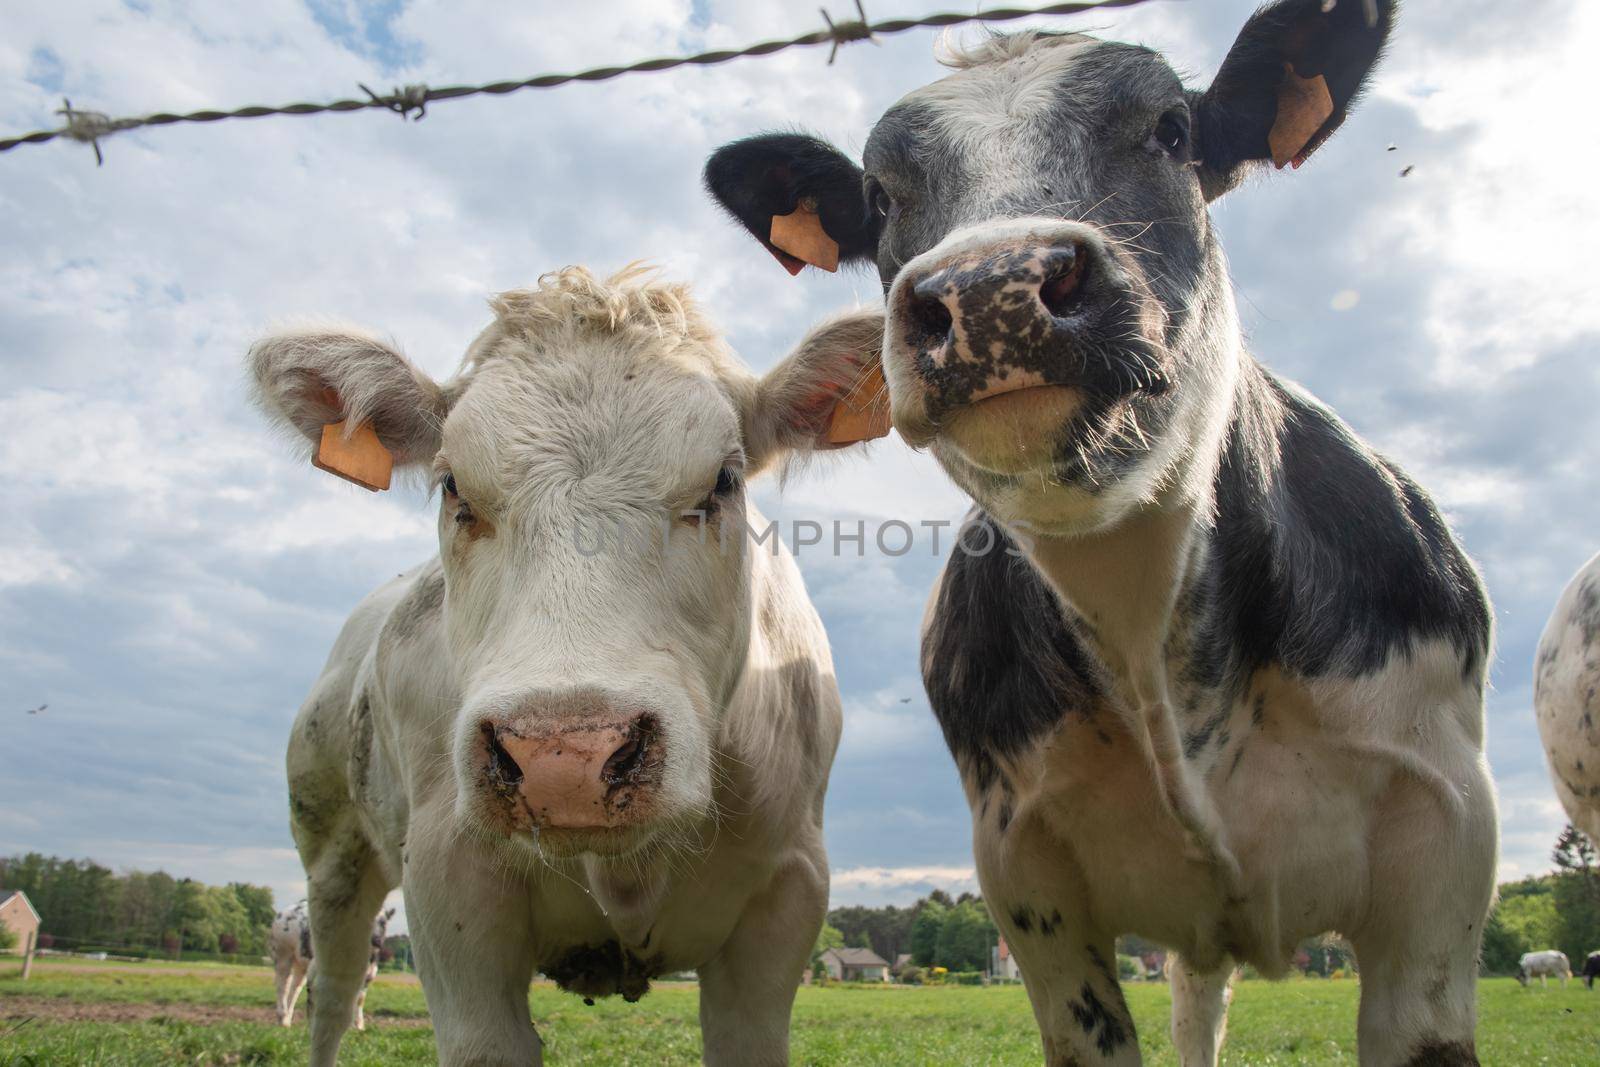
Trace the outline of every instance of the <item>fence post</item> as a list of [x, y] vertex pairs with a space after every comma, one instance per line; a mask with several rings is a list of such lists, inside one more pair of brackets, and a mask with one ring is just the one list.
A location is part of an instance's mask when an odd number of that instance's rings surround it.
[[21, 975], [22, 980], [26, 980], [30, 977], [37, 937], [37, 931], [29, 931], [23, 955], [23, 965]]

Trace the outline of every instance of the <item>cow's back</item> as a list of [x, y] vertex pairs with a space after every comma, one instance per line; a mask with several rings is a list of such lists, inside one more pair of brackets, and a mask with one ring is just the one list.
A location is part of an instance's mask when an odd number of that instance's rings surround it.
[[350, 833], [361, 832], [363, 818], [370, 820], [374, 807], [382, 808], [384, 799], [401, 794], [398, 784], [373, 771], [378, 745], [375, 724], [380, 713], [381, 687], [373, 685], [382, 641], [398, 615], [416, 603], [420, 592], [442, 584], [437, 559], [396, 577], [370, 593], [351, 613], [335, 642], [322, 671], [296, 717], [288, 745], [287, 762], [292, 830], [307, 861], [327, 842]]
[[1591, 838], [1600, 841], [1600, 555], [1581, 568], [1564, 591], [1543, 633], [1536, 657], [1534, 700], [1539, 731], [1552, 771], [1558, 795], [1574, 824]]

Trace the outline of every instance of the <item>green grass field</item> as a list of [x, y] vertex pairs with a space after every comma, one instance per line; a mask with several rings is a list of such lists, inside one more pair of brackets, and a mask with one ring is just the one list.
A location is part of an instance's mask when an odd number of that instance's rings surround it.
[[[300, 1013], [291, 1031], [272, 1025], [272, 975], [262, 968], [151, 963], [124, 965], [44, 960], [24, 984], [13, 961], [0, 962], [0, 1067], [55, 1064], [148, 1065], [297, 1064], [306, 1060], [307, 1035]], [[833, 986], [801, 989], [793, 1023], [793, 1061], [815, 1065], [920, 1064], [1038, 1065], [1041, 1052], [1026, 997], [1021, 987], [871, 988]], [[613, 999], [589, 1006], [541, 982], [529, 997], [551, 1064], [649, 1065], [698, 1063], [697, 992], [693, 986], [659, 986], [636, 1006]], [[1241, 982], [1236, 990], [1225, 1064], [1355, 1064], [1356, 981], [1297, 980], [1283, 983]], [[1600, 1063], [1600, 991], [1588, 994], [1577, 981], [1562, 989], [1522, 989], [1511, 979], [1491, 979], [1481, 985], [1479, 1051], [1485, 1065], [1590, 1065]], [[369, 1030], [347, 1036], [341, 1063], [369, 1065], [432, 1063], [433, 1049], [421, 988], [403, 976], [384, 975], [368, 998]], [[1162, 984], [1131, 984], [1127, 990], [1147, 1064], [1176, 1064], [1166, 1034], [1171, 1000]]]

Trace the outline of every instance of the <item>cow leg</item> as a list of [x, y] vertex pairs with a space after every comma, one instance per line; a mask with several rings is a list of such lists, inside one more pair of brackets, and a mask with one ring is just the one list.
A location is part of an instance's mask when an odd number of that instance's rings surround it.
[[1017, 960], [1042, 1036], [1046, 1067], [1135, 1067], [1142, 1062], [1133, 1024], [1114, 969], [1115, 936], [1091, 927], [1086, 915], [1084, 882], [1067, 847], [1045, 828], [1042, 819], [1019, 814], [1004, 830], [984, 824], [986, 818], [975, 809], [974, 853], [984, 900]]
[[287, 979], [286, 989], [282, 1009], [282, 1024], [286, 1027], [291, 1026], [294, 1009], [309, 976], [310, 964], [304, 961], [297, 961], [292, 963]]
[[311, 1067], [333, 1067], [342, 1038], [352, 1021], [352, 1010], [369, 959], [372, 922], [390, 888], [373, 851], [357, 833], [349, 831], [324, 847], [308, 871], [308, 897], [313, 951], [308, 1009], [311, 1026]]
[[1226, 1031], [1228, 1007], [1232, 996], [1233, 963], [1207, 973], [1192, 970], [1176, 953], [1168, 958], [1168, 971], [1172, 1001], [1171, 1036], [1182, 1067], [1216, 1067]]
[[528, 1067], [542, 1063], [541, 1044], [530, 1017], [528, 995], [534, 967], [531, 951], [531, 908], [524, 878], [477, 842], [464, 838], [447, 822], [442, 830], [412, 828], [403, 884], [407, 914], [418, 970], [434, 1028], [440, 1067]]
[[376, 975], [376, 963], [370, 963], [366, 972], [359, 992], [356, 998], [354, 1012], [355, 1019], [354, 1024], [355, 1029], [363, 1032], [365, 1028], [364, 1015], [364, 1004], [368, 990]]
[[789, 1032], [793, 1001], [826, 914], [828, 895], [827, 863], [819, 848], [817, 855], [798, 855], [778, 869], [768, 887], [750, 901], [730, 936], [713, 959], [700, 968], [700, 1013], [705, 1063], [711, 1067], [746, 1064], [761, 1067], [781, 1067], [789, 1062]]
[[277, 1017], [281, 1025], [286, 1027], [290, 1025], [290, 1007], [287, 998], [293, 971], [293, 961], [287, 958], [278, 956], [273, 959], [274, 967], [276, 997], [275, 1008]]
[[1457, 787], [1444, 791], [1417, 777], [1403, 777], [1384, 797], [1378, 809], [1381, 814], [1370, 832], [1370, 895], [1365, 921], [1348, 932], [1360, 966], [1359, 1060], [1362, 1067], [1467, 1067], [1475, 1064], [1476, 985], [1481, 937], [1493, 890], [1497, 848], [1493, 787], [1480, 763], [1478, 773], [1462, 772]]

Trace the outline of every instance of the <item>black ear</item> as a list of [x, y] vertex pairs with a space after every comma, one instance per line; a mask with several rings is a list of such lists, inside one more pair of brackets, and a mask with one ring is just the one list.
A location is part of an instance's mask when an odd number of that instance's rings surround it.
[[837, 243], [840, 263], [875, 258], [878, 239], [877, 227], [864, 202], [863, 171], [830, 144], [813, 137], [797, 134], [769, 134], [747, 138], [724, 145], [713, 153], [704, 168], [704, 181], [709, 194], [792, 272], [797, 272], [802, 264], [798, 258], [775, 247], [770, 240], [773, 217], [789, 215], [804, 205], [816, 213], [827, 236]]
[[1360, 95], [1385, 46], [1399, 6], [1398, 0], [1278, 0], [1259, 9], [1241, 31], [1211, 87], [1203, 93], [1196, 108], [1202, 183], [1209, 201], [1238, 183], [1249, 164], [1266, 160], [1298, 167], [1340, 126]]

